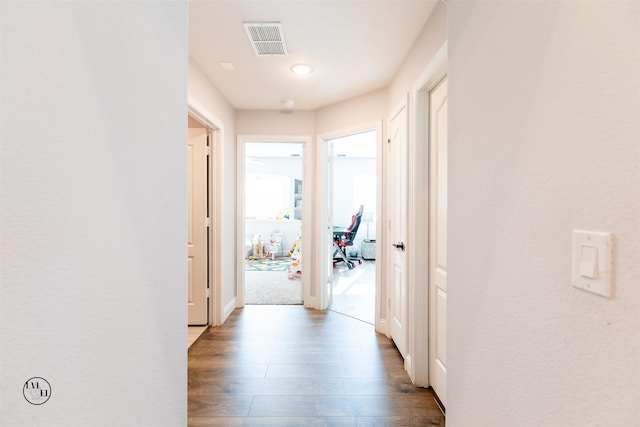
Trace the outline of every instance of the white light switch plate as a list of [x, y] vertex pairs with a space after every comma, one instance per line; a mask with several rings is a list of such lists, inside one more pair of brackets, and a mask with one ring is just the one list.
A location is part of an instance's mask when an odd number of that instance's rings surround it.
[[612, 297], [611, 272], [611, 245], [612, 239], [610, 233], [595, 232], [579, 230], [573, 230], [573, 252], [572, 275], [572, 285], [583, 290], [607, 297]]

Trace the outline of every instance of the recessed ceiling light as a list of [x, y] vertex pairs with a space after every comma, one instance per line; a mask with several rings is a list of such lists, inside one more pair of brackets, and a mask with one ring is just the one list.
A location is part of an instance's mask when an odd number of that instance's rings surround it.
[[221, 65], [224, 70], [230, 71], [234, 70], [234, 69], [233, 65], [229, 62], [221, 62]]
[[296, 64], [291, 67], [291, 71], [295, 73], [295, 74], [304, 75], [311, 73], [312, 69], [313, 68], [309, 65], [305, 64]]

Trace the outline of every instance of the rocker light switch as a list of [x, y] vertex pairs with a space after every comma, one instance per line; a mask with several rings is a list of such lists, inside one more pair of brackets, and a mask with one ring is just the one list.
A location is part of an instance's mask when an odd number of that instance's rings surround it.
[[592, 279], [596, 278], [597, 254], [597, 248], [590, 246], [584, 246], [583, 244], [581, 252], [580, 269], [580, 274], [585, 277]]
[[573, 230], [573, 255], [572, 282], [573, 286], [580, 289], [607, 297], [611, 297], [611, 268], [610, 264], [611, 254], [611, 233], [592, 232], [579, 230]]

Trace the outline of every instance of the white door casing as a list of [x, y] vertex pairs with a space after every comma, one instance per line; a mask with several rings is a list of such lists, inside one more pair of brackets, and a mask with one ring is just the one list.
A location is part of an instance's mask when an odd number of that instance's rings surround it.
[[327, 242], [326, 248], [327, 252], [327, 261], [323, 268], [327, 268], [326, 276], [327, 278], [325, 286], [328, 291], [327, 301], [328, 301], [327, 307], [330, 307], [333, 303], [333, 255], [334, 251], [333, 240], [333, 187], [334, 183], [333, 176], [334, 171], [333, 144], [332, 140], [327, 142], [327, 196], [326, 200], [327, 216], [326, 226]]
[[188, 325], [204, 325], [208, 323], [207, 314], [207, 195], [207, 129], [201, 128], [189, 128], [187, 152], [188, 170], [187, 184], [188, 204]]
[[390, 242], [393, 246], [391, 253], [390, 283], [391, 289], [389, 294], [391, 299], [390, 310], [390, 334], [402, 356], [406, 356], [407, 285], [406, 264], [406, 254], [404, 244], [406, 242], [407, 230], [408, 161], [407, 154], [408, 143], [407, 138], [407, 110], [405, 102], [396, 112], [390, 120], [389, 133], [389, 144], [391, 151], [391, 181], [392, 181], [390, 210], [389, 214], [390, 222]]
[[446, 338], [447, 302], [447, 81], [446, 76], [437, 87], [431, 92], [430, 101], [430, 119], [429, 139], [430, 153], [430, 181], [429, 190], [430, 195], [429, 248], [429, 314], [429, 370], [430, 384], [442, 403], [446, 406], [446, 400], [447, 342]]

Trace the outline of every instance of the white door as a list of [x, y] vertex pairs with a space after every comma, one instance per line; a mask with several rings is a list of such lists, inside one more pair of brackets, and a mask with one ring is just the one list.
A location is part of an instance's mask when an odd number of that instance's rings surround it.
[[327, 259], [328, 261], [325, 267], [327, 270], [326, 277], [327, 275], [328, 303], [329, 308], [333, 303], [333, 292], [334, 288], [333, 281], [333, 256], [335, 249], [333, 245], [333, 184], [334, 161], [333, 154], [333, 142], [328, 140], [327, 145], [327, 202], [327, 228], [326, 232], [327, 236]]
[[188, 188], [188, 325], [204, 325], [208, 323], [207, 314], [207, 226], [207, 129], [189, 128], [187, 152], [188, 168], [187, 184]]
[[390, 121], [389, 138], [389, 145], [391, 149], [391, 175], [392, 179], [391, 198], [392, 202], [390, 208], [389, 216], [391, 220], [390, 227], [390, 241], [393, 246], [391, 253], [391, 275], [390, 280], [392, 288], [390, 294], [391, 301], [390, 322], [390, 334], [402, 356], [406, 355], [407, 284], [406, 271], [406, 259], [404, 243], [406, 239], [407, 225], [407, 195], [408, 191], [407, 133], [407, 114], [404, 104]]
[[441, 401], [446, 407], [446, 330], [447, 308], [447, 82], [446, 77], [430, 94], [429, 120], [430, 126], [429, 134], [430, 148], [430, 180], [429, 189], [430, 195], [429, 254], [429, 307], [429, 366], [430, 384]]

